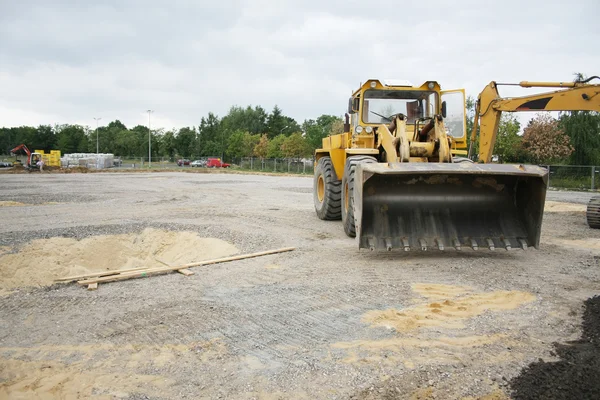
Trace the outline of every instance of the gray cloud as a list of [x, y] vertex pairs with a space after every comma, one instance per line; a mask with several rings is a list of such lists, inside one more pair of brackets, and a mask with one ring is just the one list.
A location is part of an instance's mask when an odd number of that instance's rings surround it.
[[[473, 97], [491, 80], [514, 82], [522, 80], [571, 80], [574, 73], [599, 74], [600, 56], [595, 50], [600, 38], [596, 17], [600, 14], [600, 4], [594, 0], [565, 3], [561, 1], [508, 1], [492, 5], [479, 1], [432, 1], [415, 4], [391, 1], [241, 1], [105, 1], [100, 3], [80, 1], [0, 1], [0, 126], [48, 123], [79, 123], [93, 125], [93, 117], [102, 116], [104, 124], [118, 118], [128, 125], [147, 123], [146, 109], [154, 108], [153, 125], [167, 128], [195, 125], [210, 111], [223, 116], [231, 105], [261, 105], [269, 110], [276, 104], [300, 122], [324, 113], [342, 115], [348, 95], [368, 78], [405, 78], [416, 84], [433, 79], [441, 83], [443, 88], [465, 88]], [[527, 93], [524, 89], [503, 88], [502, 94], [511, 96]]]

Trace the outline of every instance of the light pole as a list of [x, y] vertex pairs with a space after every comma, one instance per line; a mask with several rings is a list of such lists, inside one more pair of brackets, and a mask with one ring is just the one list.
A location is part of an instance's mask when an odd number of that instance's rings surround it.
[[280, 130], [280, 134], [282, 134], [283, 130], [284, 130], [290, 126], [287, 125], [285, 126]]
[[147, 109], [148, 115], [148, 120], [149, 138], [149, 167], [151, 167], [151, 132], [150, 117], [151, 113], [155, 112], [154, 111], [149, 109], [148, 111]]
[[98, 133], [98, 121], [102, 119], [100, 118], [95, 117], [93, 118], [96, 122], [96, 128], [97, 144], [97, 150], [96, 152], [98, 157], [99, 152], [99, 148]]

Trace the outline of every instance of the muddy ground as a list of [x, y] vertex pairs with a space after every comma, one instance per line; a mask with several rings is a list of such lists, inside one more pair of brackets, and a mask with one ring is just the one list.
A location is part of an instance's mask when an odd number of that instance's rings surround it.
[[[381, 398], [450, 399], [548, 398], [585, 383], [591, 368], [572, 369], [575, 378], [553, 388], [538, 382], [558, 381], [552, 370], [580, 364], [598, 365], [597, 332], [581, 326], [593, 326], [595, 301], [587, 300], [600, 293], [600, 231], [587, 228], [584, 212], [589, 193], [549, 192], [540, 250], [498, 251], [359, 252], [354, 241], [345, 236], [340, 222], [324, 222], [314, 215], [311, 178], [218, 174], [161, 173], [0, 175], [0, 398], [194, 399], [198, 398], [273, 399], [377, 399]], [[297, 247], [293, 252], [197, 268], [194, 275], [171, 274], [99, 285], [95, 292], [73, 283], [52, 285], [52, 280], [68, 273], [198, 259], [286, 247]], [[594, 394], [594, 388], [582, 387], [581, 398]], [[576, 350], [562, 351], [569, 342], [575, 342]], [[550, 387], [543, 397], [535, 387]]]

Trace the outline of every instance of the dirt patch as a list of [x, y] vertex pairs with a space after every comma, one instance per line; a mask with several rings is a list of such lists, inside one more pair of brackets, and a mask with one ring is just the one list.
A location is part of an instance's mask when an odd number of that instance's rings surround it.
[[547, 243], [557, 245], [562, 247], [573, 248], [584, 250], [591, 250], [600, 251], [600, 239], [595, 238], [575, 239], [544, 238]]
[[560, 357], [560, 361], [548, 362], [541, 360], [526, 367], [519, 376], [510, 381], [514, 399], [600, 399], [600, 296], [596, 296], [583, 302], [585, 309], [582, 323], [583, 333], [579, 340], [565, 344], [555, 344], [556, 354]]
[[392, 328], [398, 332], [405, 332], [424, 327], [462, 328], [464, 320], [480, 315], [487, 311], [495, 311], [515, 309], [521, 305], [535, 300], [535, 296], [529, 293], [514, 291], [500, 291], [484, 293], [468, 293], [464, 287], [451, 287], [444, 285], [430, 285], [416, 284], [416, 290], [426, 297], [432, 297], [439, 300], [429, 303], [420, 304], [403, 310], [390, 309], [370, 311], [364, 314], [362, 320], [372, 326], [380, 326]]
[[26, 206], [27, 204], [21, 202], [13, 201], [0, 201], [0, 207], [7, 207], [22, 206]]
[[[188, 344], [147, 345], [133, 344], [121, 346], [106, 344], [71, 346], [43, 346], [27, 348], [14, 348], [0, 347], [0, 398], [83, 398], [106, 399], [122, 398], [128, 394], [136, 393], [143, 394], [148, 393], [165, 395], [167, 399], [177, 397], [169, 388], [175, 381], [160, 375], [132, 373], [131, 370], [151, 371], [157, 368], [162, 368], [174, 362], [189, 362], [193, 359], [205, 364], [228, 354], [226, 346], [218, 339], [206, 342], [196, 342]], [[130, 370], [126, 373], [121, 373], [124, 366]]]
[[549, 201], [545, 202], [544, 212], [565, 212], [586, 213], [587, 206], [583, 204], [567, 203], [563, 202]]
[[94, 236], [80, 240], [58, 237], [34, 240], [20, 249], [18, 253], [0, 255], [0, 293], [24, 286], [42, 286], [51, 285], [55, 279], [63, 277], [117, 269], [137, 267], [157, 267], [165, 264], [176, 265], [226, 256], [238, 253], [238, 249], [233, 245], [220, 239], [200, 237], [196, 232], [176, 232], [147, 228], [140, 233], [128, 234]]

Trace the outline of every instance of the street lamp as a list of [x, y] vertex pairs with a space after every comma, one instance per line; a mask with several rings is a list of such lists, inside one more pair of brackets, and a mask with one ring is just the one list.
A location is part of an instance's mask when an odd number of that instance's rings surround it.
[[149, 109], [148, 111], [147, 109], [148, 115], [148, 120], [149, 138], [149, 167], [151, 167], [151, 132], [150, 117], [151, 113], [155, 112], [154, 111]]
[[284, 130], [290, 126], [287, 125], [285, 126], [280, 130], [280, 134], [282, 134], [283, 130]]
[[96, 128], [97, 144], [97, 150], [96, 152], [98, 157], [99, 152], [99, 148], [98, 133], [98, 121], [102, 119], [103, 118], [99, 118], [95, 117], [93, 118], [96, 122], [97, 127]]

